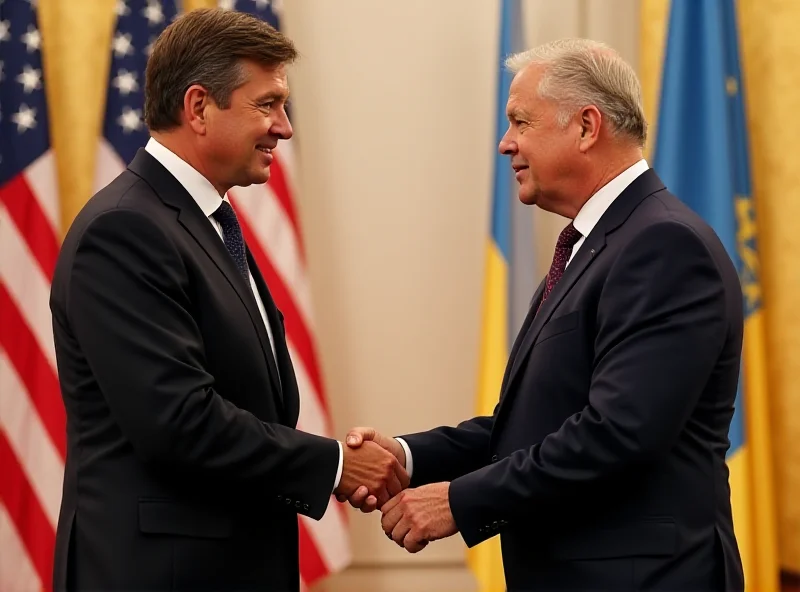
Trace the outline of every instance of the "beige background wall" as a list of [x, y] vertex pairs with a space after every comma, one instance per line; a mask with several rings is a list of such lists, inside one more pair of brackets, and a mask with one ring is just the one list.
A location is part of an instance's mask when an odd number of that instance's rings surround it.
[[[487, 229], [493, 153], [499, 1], [491, 0], [409, 0], [402, 2], [363, 0], [284, 0], [286, 28], [304, 55], [291, 76], [300, 162], [301, 216], [305, 228], [322, 359], [337, 432], [342, 436], [351, 425], [367, 424], [393, 435], [461, 420], [471, 415], [475, 390], [483, 248]], [[413, 557], [387, 540], [379, 527], [379, 517], [351, 511], [354, 566], [319, 588], [327, 590], [469, 590], [475, 588], [464, 566], [464, 545], [459, 537], [439, 542]], [[564, 36], [586, 36], [609, 42], [635, 64], [638, 54], [637, 0], [529, 0], [524, 3], [527, 38], [529, 45]], [[536, 221], [538, 263], [542, 274], [549, 264], [555, 239], [565, 221], [542, 215]]]

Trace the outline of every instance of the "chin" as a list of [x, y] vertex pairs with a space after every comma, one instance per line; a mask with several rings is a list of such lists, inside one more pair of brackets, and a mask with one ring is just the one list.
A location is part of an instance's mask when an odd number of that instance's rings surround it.
[[520, 191], [518, 195], [519, 201], [525, 205], [536, 205], [537, 201], [537, 194], [528, 192]]
[[268, 182], [270, 177], [270, 172], [269, 168], [267, 168], [249, 176], [249, 184], [264, 184]]

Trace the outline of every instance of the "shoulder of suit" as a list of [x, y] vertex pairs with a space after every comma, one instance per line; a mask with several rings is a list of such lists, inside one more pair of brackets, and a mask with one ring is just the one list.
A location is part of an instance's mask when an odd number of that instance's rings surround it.
[[[71, 238], [80, 240], [82, 235], [102, 217], [104, 224], [118, 225], [120, 233], [125, 233], [128, 225], [138, 226], [149, 221], [154, 225], [161, 226], [158, 222], [159, 216], [153, 214], [164, 207], [154, 191], [144, 180], [129, 170], [124, 170], [107, 185], [90, 198], [76, 216], [63, 241], [67, 244]], [[142, 217], [141, 222], [131, 221]]]

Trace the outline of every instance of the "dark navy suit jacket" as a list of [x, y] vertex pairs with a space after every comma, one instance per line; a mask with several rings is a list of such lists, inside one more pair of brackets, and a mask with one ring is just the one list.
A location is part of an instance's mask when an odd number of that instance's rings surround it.
[[742, 566], [733, 530], [726, 454], [740, 367], [743, 330], [743, 297], [737, 273], [721, 242], [709, 226], [667, 190], [654, 171], [648, 170], [629, 185], [604, 213], [537, 314], [542, 287], [537, 291], [529, 314], [513, 346], [494, 415], [404, 437], [413, 455], [413, 485], [450, 480], [450, 504], [460, 532], [469, 547], [500, 534], [508, 590], [743, 590]]

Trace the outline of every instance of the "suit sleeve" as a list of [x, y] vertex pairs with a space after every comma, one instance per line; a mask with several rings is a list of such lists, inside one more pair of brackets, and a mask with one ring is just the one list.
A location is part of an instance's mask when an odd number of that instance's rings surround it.
[[462, 422], [455, 427], [449, 426], [439, 427], [429, 431], [413, 434], [400, 436], [408, 445], [413, 456], [413, 472], [410, 486], [415, 487], [435, 482], [450, 481], [478, 469], [488, 464], [490, 460], [490, 441], [494, 416], [481, 416]]
[[590, 487], [627, 469], [666, 454], [674, 444], [697, 403], [727, 339], [734, 319], [741, 311], [730, 311], [721, 273], [702, 239], [688, 226], [672, 221], [652, 226], [633, 240], [610, 270], [599, 301], [595, 339], [595, 362], [589, 393], [589, 404], [580, 412], [567, 419], [559, 429], [531, 448], [518, 450], [505, 459], [453, 481], [450, 487], [451, 509], [467, 546], [473, 546], [497, 532], [486, 525], [511, 523], [516, 517], [531, 516], [563, 506], [554, 502], [580, 498]]
[[207, 372], [202, 336], [194, 319], [187, 271], [176, 248], [156, 224], [140, 213], [122, 208], [100, 214], [88, 225], [76, 249], [67, 292], [67, 319], [114, 418], [140, 459], [152, 467], [211, 482], [238, 482], [291, 501], [296, 510], [318, 520], [326, 511], [337, 470], [338, 443], [334, 441], [277, 424], [266, 423], [229, 402], [215, 390], [214, 377]]

